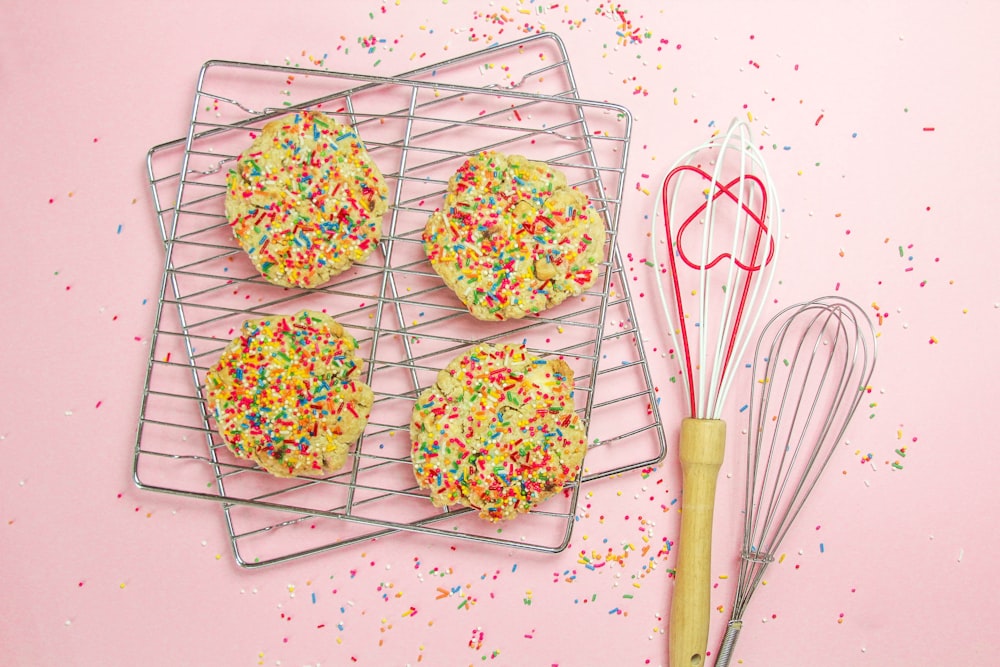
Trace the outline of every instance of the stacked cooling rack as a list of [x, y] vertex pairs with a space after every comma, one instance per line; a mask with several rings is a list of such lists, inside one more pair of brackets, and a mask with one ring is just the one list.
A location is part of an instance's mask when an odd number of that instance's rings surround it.
[[[199, 73], [187, 136], [152, 147], [147, 156], [148, 176], [164, 252], [163, 272], [135, 442], [134, 481], [142, 489], [214, 501], [223, 508], [235, 559], [242, 567], [259, 567], [326, 551], [402, 530], [554, 553], [569, 544], [581, 486], [611, 475], [656, 465], [667, 452], [654, 389], [617, 243], [632, 121], [627, 108], [580, 99], [564, 44], [553, 34], [540, 34], [392, 77], [376, 77], [296, 67], [221, 61], [206, 62]], [[577, 410], [588, 427], [589, 448], [580, 478], [562, 493], [503, 526], [486, 523], [467, 509], [436, 509], [415, 482], [410, 463], [409, 418], [414, 400], [453, 356], [476, 342], [523, 342], [533, 354], [564, 359], [574, 369]], [[468, 156], [482, 150], [518, 153], [558, 168], [593, 201], [605, 221], [608, 241], [600, 279], [589, 291], [543, 313], [520, 320], [492, 323], [475, 320], [432, 270], [421, 246], [421, 232], [428, 217], [441, 203], [449, 177]], [[267, 121], [296, 109], [318, 109], [354, 126], [389, 183], [391, 205], [379, 248], [366, 260], [316, 290], [283, 288], [264, 282], [235, 242], [223, 213], [226, 170]], [[205, 401], [205, 372], [246, 319], [295, 312], [305, 308], [326, 311], [358, 339], [375, 402], [369, 423], [343, 470], [321, 477], [279, 479], [232, 455], [221, 441]]]

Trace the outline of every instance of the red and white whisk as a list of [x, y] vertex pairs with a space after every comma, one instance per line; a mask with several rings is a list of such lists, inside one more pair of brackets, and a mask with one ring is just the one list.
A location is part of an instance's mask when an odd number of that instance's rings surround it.
[[[681, 360], [680, 377], [688, 397], [689, 416], [681, 422], [679, 452], [682, 469], [682, 513], [669, 626], [669, 654], [671, 667], [702, 667], [705, 662], [710, 616], [710, 578], [712, 531], [717, 476], [724, 457], [726, 433], [722, 412], [733, 375], [764, 309], [780, 244], [780, 211], [771, 177], [745, 123], [734, 120], [727, 130], [685, 154], [664, 178], [657, 208], [662, 208], [670, 283], [669, 293], [658, 280], [660, 296], [676, 356]], [[663, 230], [658, 215], [654, 213], [652, 239], [654, 264]]]

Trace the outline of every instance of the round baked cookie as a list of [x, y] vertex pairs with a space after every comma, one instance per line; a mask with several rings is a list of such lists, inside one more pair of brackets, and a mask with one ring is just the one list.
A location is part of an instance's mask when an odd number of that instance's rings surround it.
[[347, 462], [350, 443], [356, 440], [365, 428], [373, 402], [373, 392], [362, 380], [363, 360], [355, 355], [359, 344], [332, 317], [304, 309], [295, 315], [248, 320], [243, 324], [239, 335], [227, 345], [218, 361], [208, 370], [206, 380], [208, 401], [224, 443], [236, 456], [254, 461], [275, 476], [316, 475], [337, 471]]
[[438, 507], [460, 504], [477, 509], [481, 517], [494, 521], [516, 517], [557, 492], [578, 475], [586, 450], [586, 430], [574, 409], [572, 369], [562, 360], [545, 360], [531, 354], [521, 345], [477, 345], [455, 358], [438, 375], [435, 383], [420, 395], [413, 409], [410, 427], [413, 469], [419, 487], [430, 491], [431, 502]]
[[541, 162], [531, 161], [522, 156], [483, 152], [469, 158], [450, 179], [443, 206], [429, 217], [423, 233], [424, 248], [432, 266], [474, 316], [482, 320], [516, 319], [552, 307], [594, 285], [604, 256], [605, 230], [602, 219], [584, 193], [568, 186], [565, 174]]
[[383, 176], [353, 128], [319, 112], [300, 111], [268, 122], [228, 175], [225, 212], [235, 237], [263, 277], [276, 285], [307, 288], [318, 286], [370, 255], [381, 237], [382, 218], [388, 207], [388, 189]]

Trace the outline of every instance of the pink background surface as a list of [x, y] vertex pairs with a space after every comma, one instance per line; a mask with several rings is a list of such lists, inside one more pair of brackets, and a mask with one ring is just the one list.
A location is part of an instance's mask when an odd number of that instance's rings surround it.
[[[823, 10], [807, 3], [475, 2], [385, 2], [210, 5], [109, 2], [85, 9], [9, 1], [0, 6], [0, 114], [7, 130], [0, 170], [3, 399], [0, 403], [0, 663], [7, 665], [664, 665], [673, 555], [641, 547], [677, 537], [680, 475], [674, 446], [684, 403], [676, 385], [660, 388], [670, 451], [657, 469], [603, 479], [585, 487], [571, 544], [562, 554], [538, 554], [406, 533], [263, 569], [243, 570], [233, 562], [221, 511], [213, 503], [140, 491], [131, 484], [132, 451], [163, 255], [143, 167], [149, 147], [185, 135], [198, 68], [212, 58], [289, 64], [387, 76], [542, 30], [557, 32], [567, 44], [582, 96], [624, 104], [636, 117], [618, 245], [628, 260], [647, 351], [660, 383], [673, 374], [661, 317], [650, 298], [657, 276], [644, 262], [655, 186], [673, 160], [735, 116], [750, 120], [782, 196], [786, 233], [773, 308], [834, 291], [882, 314], [873, 390], [783, 549], [787, 556], [752, 600], [734, 665], [901, 665], [980, 662], [1000, 649], [993, 626], [998, 591], [994, 428], [1000, 298], [995, 270], [997, 190], [988, 180], [999, 147], [989, 122], [998, 105], [995, 3], [842, 2]], [[713, 571], [712, 653], [728, 617], [738, 563], [743, 442], [731, 435], [719, 490]]]

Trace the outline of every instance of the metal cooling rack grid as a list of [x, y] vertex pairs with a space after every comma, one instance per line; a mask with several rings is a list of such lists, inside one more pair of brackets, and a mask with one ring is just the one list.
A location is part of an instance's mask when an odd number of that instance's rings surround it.
[[[135, 449], [135, 481], [142, 488], [222, 501], [237, 561], [245, 567], [259, 566], [360, 541], [395, 530], [412, 530], [546, 551], [564, 549], [570, 537], [579, 486], [499, 530], [464, 511], [438, 511], [415, 486], [409, 467], [408, 420], [413, 400], [452, 356], [476, 340], [524, 340], [537, 354], [565, 356], [576, 372], [576, 389], [592, 440], [582, 482], [657, 463], [665, 453], [664, 437], [615, 238], [630, 129], [628, 112], [617, 106], [579, 101], [565, 50], [555, 37], [543, 34], [390, 80], [240, 63], [208, 63], [202, 71], [188, 138], [150, 150], [149, 176], [167, 256]], [[475, 322], [430, 269], [419, 242], [424, 221], [440, 200], [448, 177], [467, 155], [486, 147], [521, 153], [557, 165], [596, 202], [609, 226], [608, 258], [600, 288], [537, 318], [498, 324]], [[354, 124], [394, 188], [389, 228], [377, 256], [318, 290], [289, 290], [272, 286], [259, 278], [233, 241], [221, 212], [226, 163], [249, 143], [249, 135], [269, 118], [289, 111], [285, 105], [319, 107]], [[356, 335], [368, 360], [368, 379], [378, 397], [369, 426], [357, 447], [349, 470], [319, 479], [278, 480], [233, 458], [218, 439], [203, 401], [204, 372], [246, 318], [307, 308], [325, 309]], [[522, 55], [527, 47], [546, 63], [517, 78], [504, 68], [507, 85], [518, 90], [473, 88], [421, 80], [446, 74], [448, 82], [492, 69], [486, 65], [510, 50]], [[296, 88], [302, 99], [273, 107], [257, 102], [262, 90], [273, 90], [292, 77], [307, 77], [312, 85]], [[252, 543], [256, 555], [248, 559], [241, 551]], [[276, 528], [285, 537], [276, 549]]]

